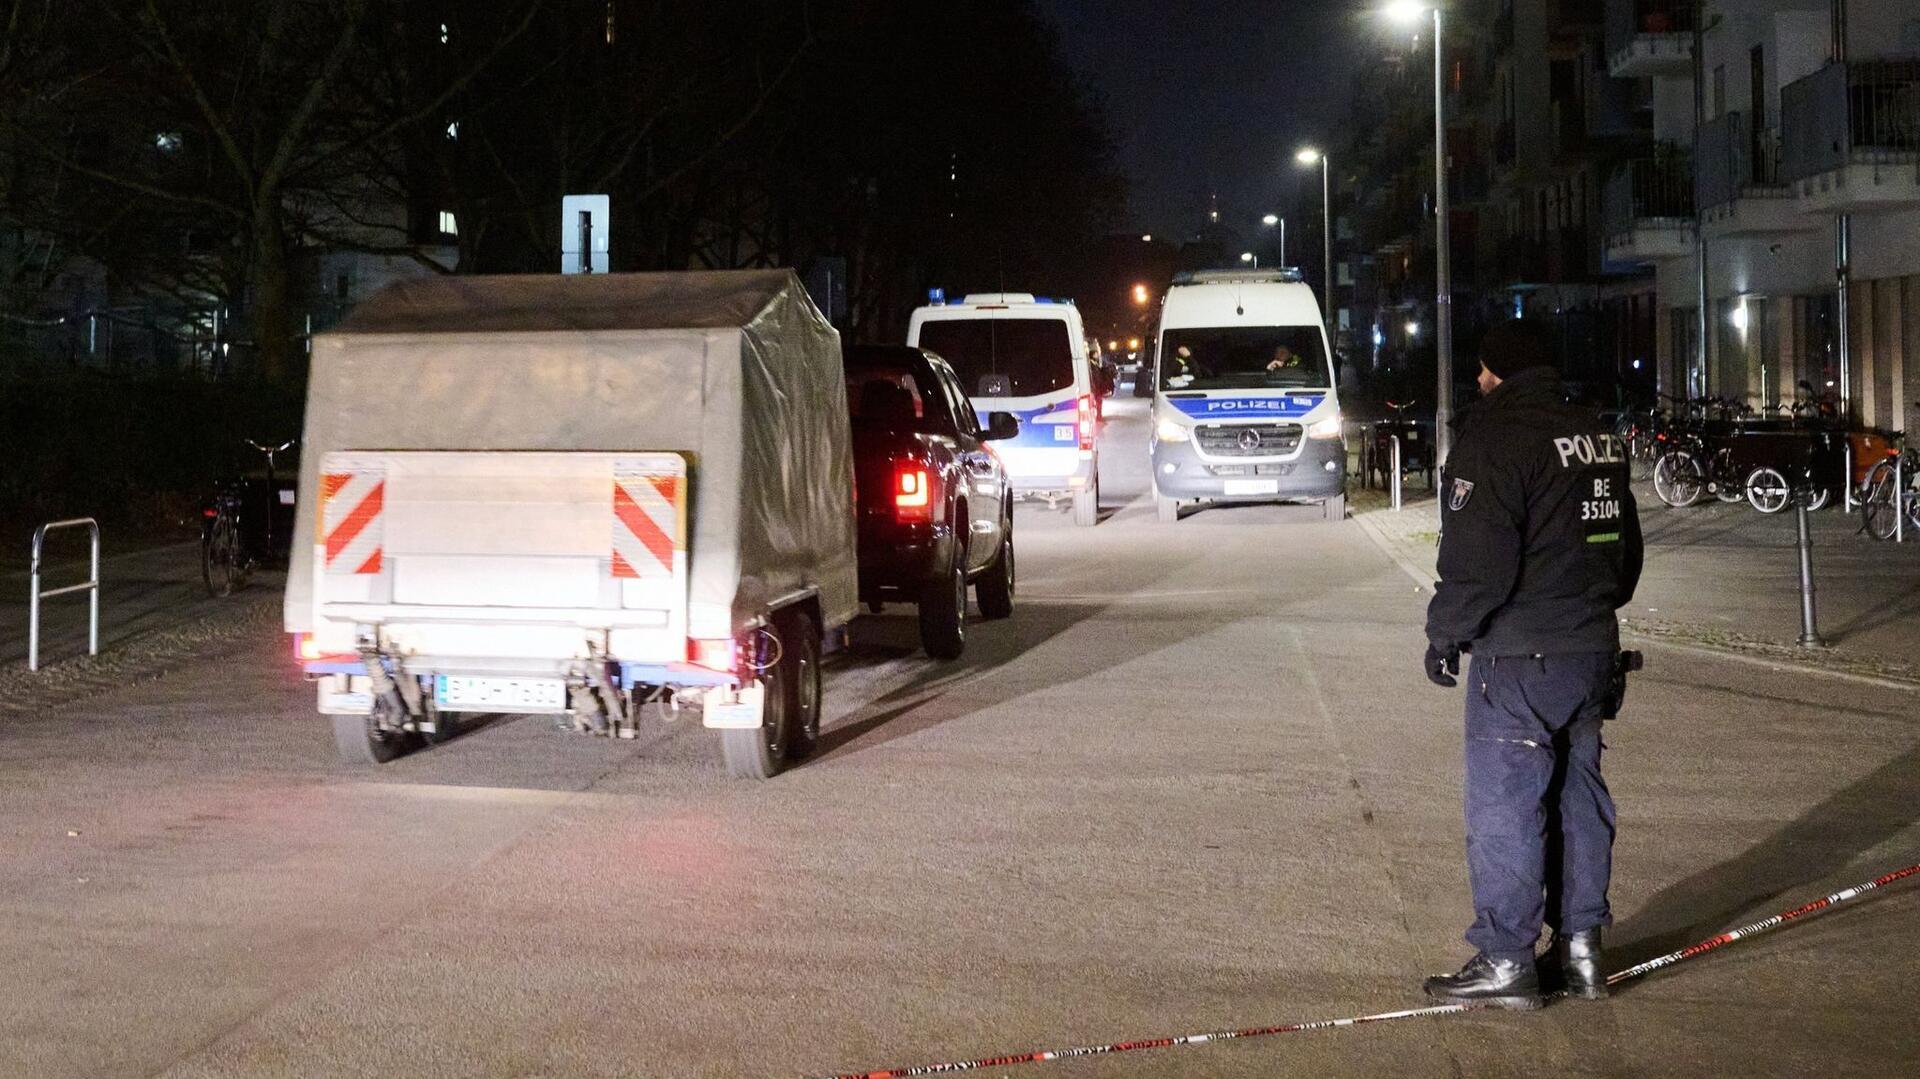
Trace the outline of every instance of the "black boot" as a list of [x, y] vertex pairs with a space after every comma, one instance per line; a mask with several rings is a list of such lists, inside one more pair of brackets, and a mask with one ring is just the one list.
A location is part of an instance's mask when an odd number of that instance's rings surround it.
[[1561, 974], [1565, 991], [1571, 996], [1589, 1000], [1605, 999], [1609, 994], [1602, 965], [1602, 930], [1597, 927], [1564, 936], [1556, 934], [1553, 941], [1552, 953]]
[[1484, 954], [1476, 954], [1457, 974], [1429, 977], [1424, 984], [1426, 995], [1443, 1001], [1464, 1003], [1475, 1002], [1515, 1010], [1534, 1010], [1545, 1006], [1534, 963], [1490, 959]]

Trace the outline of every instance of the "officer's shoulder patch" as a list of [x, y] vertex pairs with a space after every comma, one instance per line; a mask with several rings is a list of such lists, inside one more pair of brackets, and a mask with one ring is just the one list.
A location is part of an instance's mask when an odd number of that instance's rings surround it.
[[1471, 497], [1475, 487], [1475, 483], [1463, 479], [1455, 478], [1452, 483], [1449, 501], [1449, 507], [1451, 511], [1458, 512], [1466, 506]]

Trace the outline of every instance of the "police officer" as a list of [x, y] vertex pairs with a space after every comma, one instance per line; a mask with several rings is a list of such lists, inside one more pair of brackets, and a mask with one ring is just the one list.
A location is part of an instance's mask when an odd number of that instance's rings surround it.
[[1545, 1003], [1534, 951], [1544, 923], [1555, 932], [1546, 974], [1577, 997], [1605, 997], [1600, 931], [1611, 922], [1607, 898], [1615, 811], [1601, 772], [1601, 723], [1617, 709], [1620, 659], [1615, 611], [1631, 599], [1642, 567], [1642, 541], [1625, 448], [1589, 414], [1564, 404], [1547, 334], [1533, 322], [1503, 321], [1487, 334], [1481, 350], [1480, 401], [1462, 410], [1443, 478], [1439, 582], [1428, 612], [1425, 672], [1439, 686], [1454, 687], [1462, 651], [1471, 653], [1465, 709], [1465, 805], [1468, 865], [1476, 917], [1465, 938], [1478, 952], [1458, 973], [1426, 980], [1428, 996], [1527, 1010]]

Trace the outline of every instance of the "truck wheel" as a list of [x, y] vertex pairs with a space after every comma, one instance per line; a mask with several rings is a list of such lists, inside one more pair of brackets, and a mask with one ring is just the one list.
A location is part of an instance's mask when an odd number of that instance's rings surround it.
[[1075, 492], [1073, 496], [1073, 518], [1076, 526], [1093, 526], [1098, 523], [1099, 501], [1099, 485], [1096, 473], [1089, 488]]
[[1344, 494], [1331, 497], [1325, 500], [1324, 504], [1325, 520], [1332, 522], [1339, 522], [1345, 520], [1346, 500]]
[[371, 766], [387, 763], [409, 752], [417, 741], [416, 736], [403, 731], [381, 729], [376, 723], [377, 710], [382, 706], [376, 702], [376, 712], [365, 715], [334, 715], [330, 717], [338, 753], [344, 763], [361, 766]]
[[759, 674], [765, 691], [763, 721], [758, 729], [727, 729], [722, 731], [722, 751], [728, 774], [733, 778], [768, 779], [778, 774], [784, 766], [791, 727], [790, 658], [784, 653], [793, 644], [783, 639], [783, 653], [780, 660]]
[[790, 730], [785, 752], [788, 759], [799, 760], [809, 756], [817, 746], [822, 714], [821, 634], [815, 619], [804, 613], [798, 613], [788, 623], [790, 646], [781, 661], [790, 665]]
[[1009, 618], [1013, 612], [1013, 600], [1016, 583], [1016, 571], [1013, 535], [1010, 526], [1003, 526], [1003, 536], [999, 552], [992, 564], [988, 566], [976, 585], [976, 595], [982, 617], [988, 620]]
[[964, 549], [956, 543], [953, 563], [945, 576], [927, 582], [923, 587], [919, 605], [920, 634], [923, 648], [930, 657], [943, 660], [957, 659], [964, 652], [967, 595], [966, 560]]

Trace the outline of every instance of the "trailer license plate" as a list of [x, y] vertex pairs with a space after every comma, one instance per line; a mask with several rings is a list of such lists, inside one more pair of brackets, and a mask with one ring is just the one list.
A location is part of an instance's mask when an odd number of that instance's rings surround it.
[[1279, 487], [1278, 480], [1234, 480], [1230, 479], [1225, 481], [1225, 494], [1230, 495], [1246, 495], [1277, 494]]
[[563, 711], [566, 707], [566, 685], [563, 679], [520, 678], [441, 675], [436, 678], [435, 699], [441, 707], [452, 709], [476, 709], [494, 711]]

